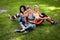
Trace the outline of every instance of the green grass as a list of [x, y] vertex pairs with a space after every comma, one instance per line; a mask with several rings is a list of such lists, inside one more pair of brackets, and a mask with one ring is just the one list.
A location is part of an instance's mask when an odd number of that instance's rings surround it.
[[[0, 14], [0, 40], [60, 40], [60, 0], [26, 0], [24, 3], [24, 0], [0, 0], [0, 10], [3, 9], [9, 10], [7, 12]], [[59, 24], [55, 25], [52, 25], [46, 21], [42, 24], [39, 26], [38, 25], [36, 29], [32, 31], [27, 34], [23, 35], [20, 33], [14, 33], [13, 31], [16, 29], [20, 29], [20, 25], [18, 24], [17, 19], [14, 21], [9, 20], [8, 16], [6, 15], [8, 14], [12, 14], [13, 15], [17, 13], [18, 11], [19, 13], [19, 8], [21, 4], [22, 6], [22, 4], [26, 6], [26, 5], [30, 5], [32, 8], [32, 10], [34, 5], [38, 5], [39, 9], [40, 12], [44, 12], [45, 13], [52, 18]]]

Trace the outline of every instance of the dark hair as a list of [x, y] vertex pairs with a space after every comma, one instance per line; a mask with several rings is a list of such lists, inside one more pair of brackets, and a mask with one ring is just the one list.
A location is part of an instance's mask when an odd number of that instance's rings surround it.
[[20, 8], [20, 13], [24, 13], [21, 11], [22, 6], [24, 9], [24, 11], [26, 11], [26, 7], [23, 5], [21, 5]]

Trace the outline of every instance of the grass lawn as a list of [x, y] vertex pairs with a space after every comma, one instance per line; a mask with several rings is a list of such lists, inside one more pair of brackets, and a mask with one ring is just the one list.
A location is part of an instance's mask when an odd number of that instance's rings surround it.
[[[0, 13], [0, 40], [60, 40], [60, 0], [0, 0], [0, 10], [4, 9], [8, 11], [6, 12]], [[34, 5], [38, 5], [39, 9], [39, 10], [42, 14], [43, 11], [45, 13], [53, 19], [59, 24], [55, 25], [52, 25], [46, 21], [44, 21], [44, 23], [39, 26], [38, 25], [36, 29], [32, 31], [27, 34], [23, 35], [20, 33], [15, 33], [14, 30], [16, 29], [20, 29], [20, 26], [17, 20], [17, 19], [14, 21], [9, 20], [8, 16], [6, 15], [10, 14], [14, 15], [15, 14], [20, 11], [19, 10], [20, 5], [26, 5], [24, 6], [29, 5], [32, 7], [32, 10]]]

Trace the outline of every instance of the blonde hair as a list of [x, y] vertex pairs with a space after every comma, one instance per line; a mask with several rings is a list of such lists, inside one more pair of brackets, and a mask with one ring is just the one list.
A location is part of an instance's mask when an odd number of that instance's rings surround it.
[[26, 9], [32, 8], [30, 6], [30, 5], [27, 5]]
[[33, 6], [38, 8], [38, 6], [36, 5]]

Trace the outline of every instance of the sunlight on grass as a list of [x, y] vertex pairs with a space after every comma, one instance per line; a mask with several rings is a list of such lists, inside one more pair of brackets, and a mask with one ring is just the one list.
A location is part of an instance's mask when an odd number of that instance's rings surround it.
[[44, 4], [39, 4], [40, 7], [43, 6], [41, 7], [45, 6], [43, 7], [49, 6]]
[[58, 0], [53, 0], [56, 1], [60, 1]]
[[47, 7], [47, 9], [53, 10], [60, 9], [60, 7]]
[[47, 34], [51, 32], [50, 31], [49, 29], [45, 29], [47, 30], [45, 31]]
[[7, 12], [7, 10], [3, 9], [1, 9], [0, 12], [1, 13]]
[[24, 39], [24, 36], [19, 36], [21, 37], [16, 37], [16, 40], [22, 40], [23, 37]]
[[46, 11], [47, 12], [54, 11], [52, 10], [60, 9], [60, 7], [51, 6], [43, 4], [39, 4], [40, 9], [42, 9]]

